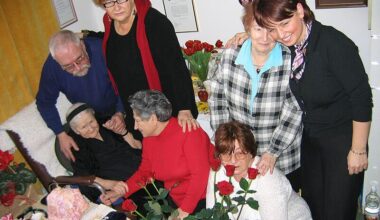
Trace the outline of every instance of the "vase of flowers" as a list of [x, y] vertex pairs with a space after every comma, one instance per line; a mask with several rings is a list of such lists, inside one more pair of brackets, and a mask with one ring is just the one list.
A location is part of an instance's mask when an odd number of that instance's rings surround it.
[[[25, 163], [20, 163], [18, 164], [12, 160], [14, 160], [14, 156], [7, 151], [0, 150], [0, 204], [4, 206], [12, 206], [16, 196], [20, 195], [24, 195], [29, 185], [36, 183], [36, 177], [34, 173], [25, 166]], [[27, 200], [27, 198], [20, 198], [24, 200]]]
[[[188, 64], [190, 72], [194, 75], [199, 79], [198, 87], [202, 94], [198, 94], [201, 101], [206, 102], [207, 100], [205, 93], [204, 81], [207, 79], [207, 75], [209, 70], [209, 63], [213, 53], [218, 53], [218, 48], [223, 48], [223, 42], [219, 40], [216, 41], [215, 46], [210, 44], [206, 42], [202, 42], [198, 40], [188, 40], [185, 44], [185, 48], [182, 48], [183, 55]], [[198, 91], [198, 89], [195, 90]]]

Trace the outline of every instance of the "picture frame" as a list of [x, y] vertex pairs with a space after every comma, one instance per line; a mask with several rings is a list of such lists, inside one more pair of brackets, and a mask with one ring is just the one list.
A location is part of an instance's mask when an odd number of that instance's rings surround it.
[[163, 0], [163, 4], [165, 13], [166, 15], [173, 25], [176, 33], [198, 32], [198, 25], [197, 18], [195, 12], [193, 0]]
[[75, 10], [72, 0], [52, 0], [53, 6], [55, 10], [60, 28], [63, 28], [77, 21], [78, 21], [78, 19]]
[[317, 10], [318, 9], [337, 8], [341, 8], [360, 7], [367, 7], [368, 1], [369, 0], [317, 0], [315, 1], [316, 5]]

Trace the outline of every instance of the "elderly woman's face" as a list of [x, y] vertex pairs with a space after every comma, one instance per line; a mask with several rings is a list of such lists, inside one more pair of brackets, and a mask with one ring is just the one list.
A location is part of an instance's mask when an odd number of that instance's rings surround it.
[[154, 123], [152, 116], [147, 120], [143, 120], [135, 111], [133, 111], [133, 115], [135, 123], [134, 125], [134, 129], [140, 131], [143, 137], [148, 137], [153, 135], [154, 133], [155, 126]]
[[92, 114], [86, 112], [82, 112], [80, 116], [75, 123], [75, 127], [74, 130], [76, 133], [84, 138], [94, 138], [98, 135], [99, 131], [99, 126], [96, 120]]
[[265, 55], [269, 54], [275, 45], [275, 42], [271, 36], [270, 36], [268, 31], [264, 28], [259, 26], [256, 22], [257, 21], [252, 21], [252, 26], [250, 30], [250, 34], [252, 42], [252, 50], [253, 50], [257, 53], [265, 54]]
[[251, 154], [243, 151], [243, 150], [240, 146], [239, 142], [235, 139], [235, 148], [233, 153], [231, 154], [221, 154], [220, 157], [221, 160], [223, 165], [231, 165], [235, 166], [235, 171], [234, 175], [237, 176], [245, 176], [247, 173], [248, 169], [250, 166], [253, 158]]
[[[111, 18], [117, 22], [125, 22], [129, 20], [133, 15], [133, 11], [135, 6], [134, 1], [135, 0], [127, 0], [127, 1], [120, 3], [114, 2], [114, 6], [106, 8], [105, 9], [107, 13]], [[104, 4], [108, 2], [113, 2], [113, 1], [108, 0], [104, 0], [103, 3]]]

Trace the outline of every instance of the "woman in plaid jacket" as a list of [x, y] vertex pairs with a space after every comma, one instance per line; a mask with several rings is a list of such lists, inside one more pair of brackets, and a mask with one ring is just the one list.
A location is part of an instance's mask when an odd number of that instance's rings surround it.
[[264, 176], [269, 169], [272, 174], [274, 165], [285, 173], [296, 192], [300, 188], [297, 171], [300, 166], [300, 147], [302, 132], [302, 111], [291, 91], [289, 85], [289, 79], [291, 71], [291, 57], [290, 50], [270, 38], [266, 29], [258, 26], [253, 17], [252, 5], [245, 5], [245, 14], [243, 18], [244, 27], [250, 37], [240, 48], [229, 48], [224, 51], [216, 73], [210, 80], [211, 93], [209, 101], [212, 129], [216, 130], [220, 124], [235, 120], [250, 126], [258, 145], [258, 155], [262, 157], [257, 167]]

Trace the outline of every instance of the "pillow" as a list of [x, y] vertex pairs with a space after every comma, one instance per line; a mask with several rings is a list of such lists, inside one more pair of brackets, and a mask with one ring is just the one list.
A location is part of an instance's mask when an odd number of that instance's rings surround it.
[[[44, 165], [51, 176], [67, 175], [66, 169], [61, 165], [55, 155], [54, 146], [55, 135], [47, 126], [37, 109], [35, 102], [34, 100], [33, 102], [21, 110], [2, 124], [0, 125], [0, 129], [5, 130], [10, 130], [18, 134], [22, 143], [27, 150], [29, 155], [36, 161], [37, 161]], [[66, 96], [61, 93], [56, 104], [58, 110], [61, 117], [61, 121], [65, 121], [64, 116], [71, 104], [67, 99]], [[10, 148], [10, 146], [9, 138], [4, 138], [4, 141], [0, 141], [0, 149], [5, 150], [2, 146], [7, 146], [4, 148]], [[15, 148], [14, 142], [11, 147], [11, 148]], [[1, 136], [4, 136], [4, 132], [2, 132]]]

